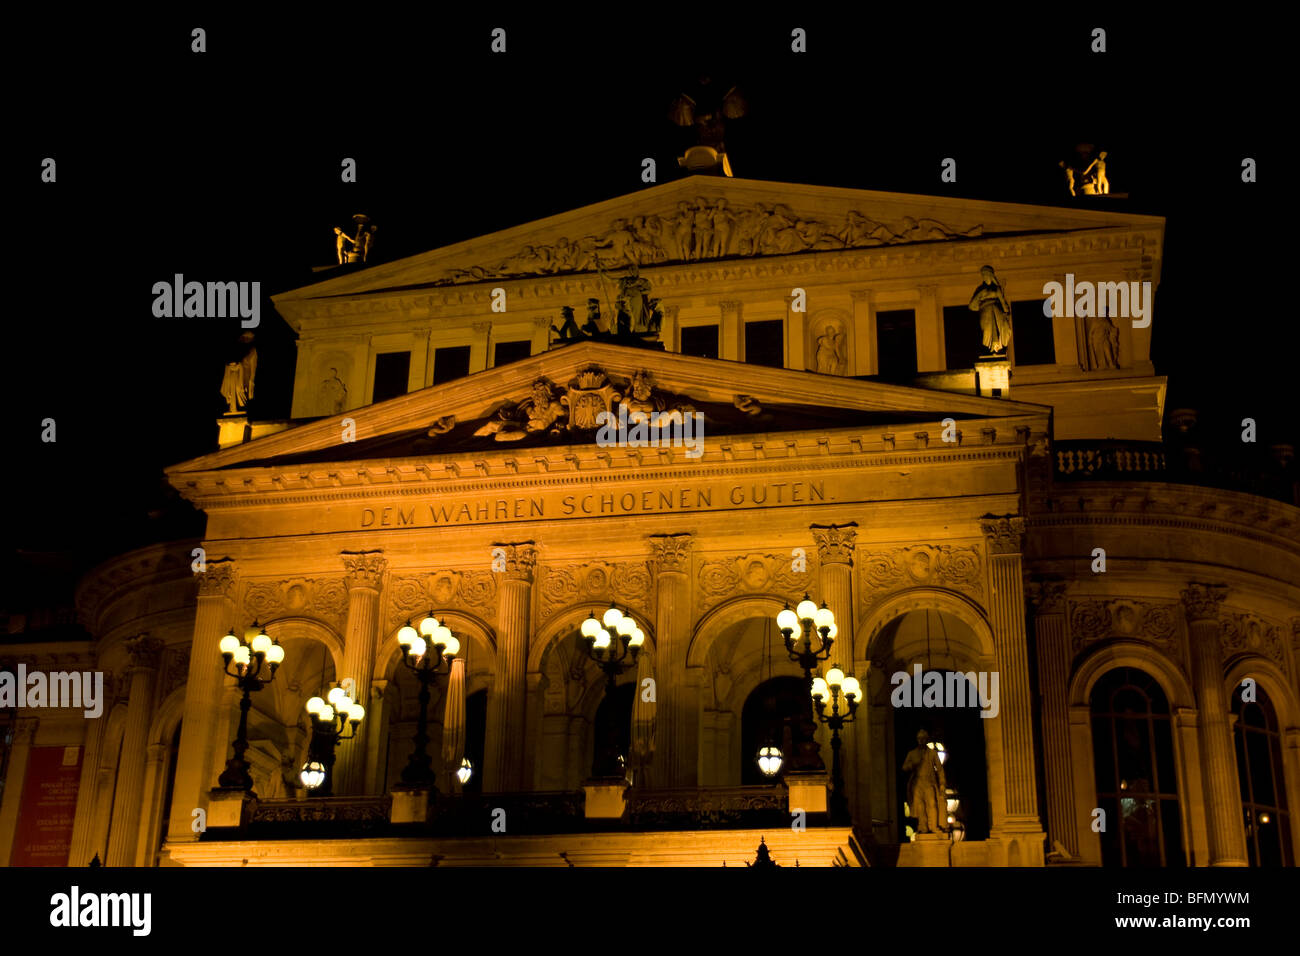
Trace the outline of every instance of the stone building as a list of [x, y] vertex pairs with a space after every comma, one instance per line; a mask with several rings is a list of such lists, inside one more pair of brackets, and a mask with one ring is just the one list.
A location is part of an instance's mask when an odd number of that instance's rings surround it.
[[[273, 299], [299, 340], [291, 422], [221, 420], [219, 450], [168, 469], [169, 482], [208, 516], [204, 539], [157, 544], [101, 565], [82, 580], [76, 606], [90, 642], [4, 647], [30, 670], [93, 669], [109, 674], [110, 699], [97, 720], [69, 710], [17, 710], [0, 813], [0, 860], [9, 862], [35, 791], [23, 778], [43, 748], [82, 748], [67, 862], [116, 865], [319, 864], [743, 864], [763, 839], [783, 865], [1293, 865], [1300, 840], [1288, 812], [1300, 797], [1300, 513], [1294, 501], [1199, 483], [1163, 439], [1165, 383], [1149, 361], [1152, 316], [1043, 310], [1048, 283], [1121, 283], [1136, 296], [1159, 285], [1165, 222], [1158, 217], [695, 176], [400, 261], [355, 268]], [[846, 818], [830, 812], [831, 737], [820, 723], [811, 748], [804, 672], [788, 656], [775, 617], [807, 596], [835, 613], [837, 636], [828, 661], [862, 681], [862, 705], [839, 733]], [[402, 662], [399, 629], [431, 613], [460, 640], [453, 676], [435, 684], [429, 715], [438, 796], [399, 785], [418, 720], [419, 686]], [[251, 701], [247, 756], [256, 796], [213, 794], [239, 724], [239, 689], [223, 674], [220, 639], [259, 627], [285, 648], [285, 665]], [[312, 732], [303, 704], [346, 678], [367, 709], [356, 738], [338, 745], [331, 797], [309, 797], [298, 781]], [[948, 831], [918, 834], [902, 766], [920, 728], [944, 748]], [[619, 407], [703, 417], [702, 448], [598, 441], [599, 414]], [[616, 605], [645, 633], [642, 655], [610, 686], [578, 641], [581, 622]], [[972, 294], [991, 265], [1009, 304], [1014, 337], [1002, 357], [982, 356]], [[989, 688], [977, 707], [895, 693], [917, 666]], [[753, 760], [762, 741], [782, 746], [787, 770], [767, 780]], [[617, 752], [622, 782], [595, 775], [602, 751]], [[464, 757], [472, 766], [465, 786], [452, 774]]]

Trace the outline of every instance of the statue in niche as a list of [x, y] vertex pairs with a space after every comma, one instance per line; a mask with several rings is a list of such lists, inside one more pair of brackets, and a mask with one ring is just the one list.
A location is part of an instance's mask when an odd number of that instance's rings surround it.
[[257, 363], [257, 350], [253, 344], [254, 336], [252, 332], [243, 332], [239, 338], [239, 345], [232, 359], [226, 365], [220, 392], [228, 405], [228, 415], [235, 415], [254, 398], [254, 386]]
[[939, 832], [946, 829], [946, 783], [943, 766], [937, 752], [928, 746], [928, 733], [923, 729], [917, 732], [917, 747], [908, 753], [902, 767], [903, 773], [910, 773], [908, 784], [908, 803], [912, 814], [917, 820], [915, 833], [922, 834]]
[[347, 393], [346, 385], [339, 376], [336, 368], [329, 368], [330, 377], [322, 382], [319, 390], [321, 398], [321, 405], [325, 410], [324, 414], [329, 415], [341, 414], [346, 405]]
[[1111, 319], [1104, 314], [1099, 316], [1088, 316], [1083, 319], [1087, 354], [1088, 370], [1118, 369], [1119, 365], [1118, 348], [1118, 329]]
[[837, 323], [830, 323], [823, 330], [817, 339], [815, 357], [817, 373], [841, 375], [846, 367], [846, 361], [843, 330]]
[[995, 355], [1003, 353], [1012, 339], [1010, 306], [1004, 291], [991, 266], [985, 265], [980, 270], [982, 281], [973, 294], [969, 304], [970, 310], [980, 313], [980, 324], [983, 335], [983, 345], [986, 352]]

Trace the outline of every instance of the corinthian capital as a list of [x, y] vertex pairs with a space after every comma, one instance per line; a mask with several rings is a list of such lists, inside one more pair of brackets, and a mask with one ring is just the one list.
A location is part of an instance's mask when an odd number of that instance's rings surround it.
[[198, 580], [200, 597], [230, 597], [237, 577], [233, 559], [226, 558], [205, 561], [203, 572], [195, 574]]
[[656, 535], [649, 537], [657, 572], [677, 572], [686, 573], [689, 569], [690, 548], [694, 537], [688, 533]]
[[824, 564], [851, 564], [855, 546], [857, 522], [851, 522], [843, 525], [811, 525], [810, 528], [818, 549], [819, 559]]
[[1026, 594], [1037, 615], [1058, 614], [1064, 612], [1064, 600], [1068, 584], [1062, 580], [1040, 579], [1030, 580], [1026, 587]]
[[1188, 621], [1217, 620], [1220, 606], [1229, 589], [1224, 586], [1192, 582], [1182, 593], [1185, 612]]
[[158, 669], [163, 648], [163, 642], [143, 634], [123, 642], [128, 654], [128, 672], [143, 670], [155, 671]]
[[531, 584], [534, 579], [534, 572], [538, 556], [538, 552], [533, 541], [496, 544], [492, 546], [493, 569], [505, 575], [508, 580], [524, 581]]
[[388, 563], [379, 550], [362, 552], [342, 552], [341, 557], [345, 567], [345, 580], [349, 589], [362, 588], [378, 591], [382, 575]]
[[980, 522], [982, 532], [986, 538], [990, 554], [1016, 554], [1022, 551], [1022, 540], [1025, 530], [1025, 521], [1023, 517], [1014, 515], [1000, 516], [986, 515]]

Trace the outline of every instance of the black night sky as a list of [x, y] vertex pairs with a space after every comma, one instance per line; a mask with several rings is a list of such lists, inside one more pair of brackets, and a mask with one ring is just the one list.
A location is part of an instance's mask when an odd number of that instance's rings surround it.
[[[751, 109], [726, 135], [736, 177], [1042, 204], [1066, 204], [1057, 163], [1085, 141], [1109, 150], [1114, 209], [1167, 216], [1166, 253], [1156, 308], [1153, 360], [1170, 382], [1167, 408], [1198, 407], [1205, 423], [1235, 442], [1243, 416], [1257, 419], [1260, 445], [1296, 440], [1296, 321], [1283, 282], [1296, 272], [1276, 234], [1290, 221], [1278, 137], [1292, 107], [1277, 100], [1289, 59], [1272, 47], [1285, 32], [1255, 9], [1247, 22], [1142, 22], [1124, 8], [1075, 7], [1087, 16], [916, 13], [890, 18], [872, 10], [749, 16], [736, 6], [729, 22], [697, 23], [693, 7], [610, 5], [594, 13], [561, 6], [555, 16], [347, 15], [322, 10], [300, 23], [187, 13], [131, 24], [79, 24], [48, 10], [10, 37], [32, 66], [9, 92], [10, 271], [5, 365], [12, 407], [5, 416], [4, 553], [7, 564], [75, 568], [153, 540], [203, 530], [168, 498], [162, 467], [215, 449], [223, 357], [239, 334], [238, 320], [154, 319], [151, 286], [178, 273], [201, 280], [261, 280], [264, 297], [258, 378], [259, 417], [287, 417], [295, 352], [291, 334], [265, 297], [313, 281], [312, 267], [333, 260], [333, 229], [363, 210], [379, 225], [377, 259], [384, 262], [641, 189], [641, 158], [654, 155], [662, 181], [675, 177], [680, 132], [665, 119], [669, 103], [703, 71], [741, 84]], [[19, 609], [56, 583], [39, 573], [6, 573], [3, 607]], [[507, 53], [491, 54], [489, 34], [496, 25], [507, 29]], [[1106, 27], [1108, 53], [1089, 52], [1092, 27]], [[1242, 157], [1258, 160], [1259, 183], [1241, 183]], [[190, 53], [192, 27], [207, 29], [208, 53]], [[340, 160], [357, 159], [358, 183], [340, 183]], [[792, 28], [808, 30], [808, 53], [790, 52]], [[958, 160], [957, 183], [939, 181], [942, 158]], [[57, 159], [57, 184], [39, 182], [45, 156]], [[57, 420], [57, 443], [40, 441], [44, 418]]]

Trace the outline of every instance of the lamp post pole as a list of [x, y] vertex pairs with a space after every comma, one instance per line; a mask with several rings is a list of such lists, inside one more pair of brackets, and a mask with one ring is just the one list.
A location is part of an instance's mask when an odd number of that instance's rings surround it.
[[402, 659], [404, 666], [415, 675], [420, 684], [418, 724], [414, 740], [415, 748], [401, 774], [401, 781], [404, 786], [436, 788], [431, 756], [427, 753], [428, 737], [428, 710], [431, 686], [441, 674], [450, 673], [450, 661], [459, 653], [460, 644], [448, 627], [439, 623], [431, 613], [421, 621], [419, 632], [408, 622], [399, 632], [398, 639], [405, 652]]
[[[580, 644], [591, 658], [602, 670], [606, 676], [605, 701], [609, 700], [619, 675], [636, 664], [637, 656], [644, 642], [644, 633], [630, 615], [625, 615], [617, 607], [611, 606], [598, 621], [593, 614], [582, 623]], [[623, 773], [618, 764], [618, 754], [606, 746], [598, 756], [596, 777], [605, 778], [622, 777]]]
[[[841, 739], [840, 732], [845, 725], [855, 720], [861, 693], [859, 681], [855, 677], [847, 676], [834, 665], [824, 678], [818, 677], [813, 680], [811, 692], [817, 718], [830, 729], [832, 736], [832, 790], [830, 806], [831, 822], [838, 825], [846, 825], [850, 822], [840, 760]], [[826, 713], [827, 696], [830, 700], [830, 714]]]
[[[819, 609], [807, 594], [793, 611], [788, 606], [777, 615], [777, 624], [783, 636], [788, 655], [804, 672], [806, 685], [811, 692], [813, 684], [813, 670], [821, 663], [829, 658], [838, 628], [833, 613], [824, 603]], [[798, 771], [821, 771], [825, 769], [815, 740], [801, 740], [796, 747], [789, 768]], [[810, 700], [808, 716], [810, 724], [815, 728], [817, 718]]]
[[300, 779], [306, 788], [316, 796], [323, 797], [332, 796], [333, 772], [336, 744], [354, 738], [365, 713], [364, 707], [353, 701], [341, 687], [333, 687], [325, 699], [313, 697], [306, 703], [306, 709], [312, 720], [313, 731], [308, 761], [300, 773]]

